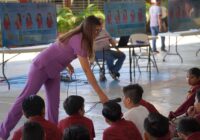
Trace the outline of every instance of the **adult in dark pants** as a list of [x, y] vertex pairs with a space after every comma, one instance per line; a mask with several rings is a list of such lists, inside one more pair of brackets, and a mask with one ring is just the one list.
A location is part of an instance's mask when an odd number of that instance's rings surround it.
[[117, 50], [113, 50], [109, 47], [113, 46], [112, 47], [116, 46], [116, 42], [110, 35], [103, 27], [104, 24], [102, 19], [100, 19], [101, 23], [102, 30], [96, 38], [95, 41], [95, 51], [96, 59], [103, 59], [106, 61], [109, 72], [111, 76], [114, 80], [118, 79], [120, 76], [119, 70], [120, 70], [126, 57], [124, 53], [122, 52], [117, 48], [115, 49]]

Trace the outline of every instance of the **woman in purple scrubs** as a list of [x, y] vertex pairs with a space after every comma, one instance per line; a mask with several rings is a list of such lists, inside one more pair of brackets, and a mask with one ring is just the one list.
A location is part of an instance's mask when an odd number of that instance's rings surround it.
[[59, 37], [55, 43], [54, 43], [48, 48], [40, 53], [34, 60], [31, 66], [30, 71], [28, 75], [28, 80], [24, 89], [21, 94], [16, 100], [14, 104], [8, 114], [5, 120], [1, 123], [0, 128], [0, 138], [6, 140], [9, 136], [11, 131], [15, 126], [21, 117], [22, 115], [22, 109], [21, 105], [24, 98], [37, 93], [40, 89], [43, 84], [46, 90], [47, 108], [47, 112], [48, 120], [54, 123], [58, 123], [58, 114], [60, 95], [60, 73], [66, 66], [71, 74], [74, 70], [70, 63], [75, 59], [78, 58], [83, 69], [86, 75], [88, 80], [98, 95], [102, 103], [108, 101], [108, 98], [103, 91], [99, 86], [90, 68], [89, 59], [93, 58], [93, 42], [95, 38], [101, 30], [101, 24], [99, 20], [94, 16], [90, 16], [85, 19], [81, 25], [69, 32]]

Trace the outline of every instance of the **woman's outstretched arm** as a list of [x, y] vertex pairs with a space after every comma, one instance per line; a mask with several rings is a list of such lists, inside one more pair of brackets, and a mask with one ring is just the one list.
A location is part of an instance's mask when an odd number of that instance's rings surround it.
[[89, 82], [92, 86], [94, 90], [95, 90], [99, 97], [101, 102], [104, 103], [109, 100], [108, 99], [108, 98], [98, 84], [90, 67], [90, 65], [88, 59], [85, 57], [79, 56], [78, 54], [78, 58], [83, 70], [84, 71]]

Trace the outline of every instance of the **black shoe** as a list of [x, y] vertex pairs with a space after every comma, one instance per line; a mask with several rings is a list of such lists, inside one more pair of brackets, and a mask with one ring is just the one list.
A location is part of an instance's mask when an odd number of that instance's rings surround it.
[[116, 77], [119, 77], [115, 74], [117, 73], [115, 73], [111, 71], [109, 72], [111, 76], [114, 80], [115, 80], [119, 79]]
[[100, 76], [99, 79], [99, 81], [103, 82], [108, 80], [106, 78], [105, 76]]
[[116, 75], [119, 79], [120, 76], [120, 73], [118, 72], [117, 71]]

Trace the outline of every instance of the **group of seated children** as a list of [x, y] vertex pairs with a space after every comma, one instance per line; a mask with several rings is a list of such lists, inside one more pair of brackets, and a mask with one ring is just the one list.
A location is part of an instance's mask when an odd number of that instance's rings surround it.
[[[123, 103], [128, 110], [123, 114], [121, 107], [117, 102], [109, 101], [103, 104], [102, 114], [105, 119], [105, 122], [111, 125], [103, 131], [103, 140], [170, 140], [176, 135], [178, 140], [200, 140], [200, 92], [200, 69], [196, 68], [191, 68], [188, 72], [187, 76], [189, 85], [191, 85], [191, 89], [188, 93], [186, 101], [174, 112], [170, 112], [168, 119], [161, 114], [160, 114], [156, 108], [150, 103], [142, 98], [143, 92], [143, 88], [138, 84], [134, 84], [123, 87]], [[23, 101], [22, 106], [24, 114], [28, 120], [25, 124], [14, 133], [12, 140], [82, 140], [93, 140], [95, 137], [95, 131], [93, 121], [85, 116], [84, 103], [84, 98], [80, 96], [74, 95], [69, 96], [64, 102], [63, 106], [68, 116], [60, 121], [57, 126], [44, 118], [45, 114], [45, 104], [43, 99], [39, 96], [35, 95], [31, 95]], [[179, 119], [176, 124], [176, 128], [175, 130], [169, 121], [185, 113], [186, 113], [186, 116]], [[199, 102], [195, 103], [195, 97], [196, 97]]]

